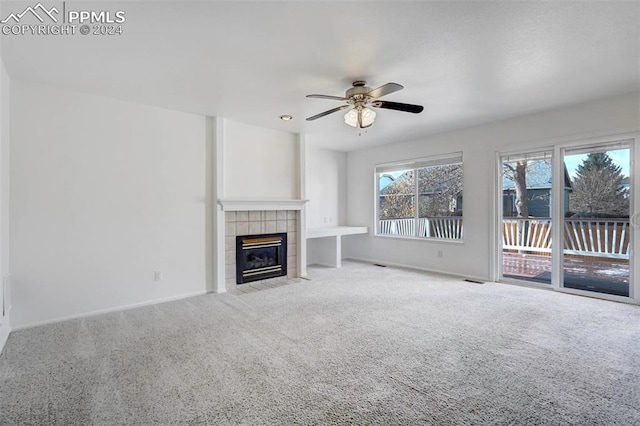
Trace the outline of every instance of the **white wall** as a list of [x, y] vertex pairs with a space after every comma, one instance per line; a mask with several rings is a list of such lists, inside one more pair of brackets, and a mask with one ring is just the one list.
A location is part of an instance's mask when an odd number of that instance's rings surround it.
[[[306, 180], [306, 197], [309, 201], [306, 205], [306, 228], [338, 226], [346, 224], [346, 153], [325, 149], [307, 144], [305, 160]], [[307, 243], [306, 264], [322, 263], [327, 256], [327, 245], [332, 242], [325, 239], [308, 239]]]
[[251, 200], [299, 199], [300, 195], [299, 174], [299, 149], [296, 134], [282, 131], [262, 128], [225, 119], [224, 138], [224, 199]]
[[[47, 86], [23, 83], [12, 80], [11, 85], [11, 145], [10, 264], [13, 280], [13, 296], [12, 329], [90, 313], [181, 297], [205, 291], [205, 189], [206, 141], [204, 117], [51, 88]], [[163, 271], [163, 281], [154, 281], [155, 270]]]
[[320, 148], [315, 146], [307, 145], [306, 150], [306, 197], [309, 201], [306, 205], [307, 228], [346, 225], [346, 153]]
[[0, 353], [10, 333], [11, 303], [12, 298], [10, 284], [5, 289], [4, 284], [10, 273], [9, 264], [9, 168], [10, 154], [9, 150], [10, 140], [10, 79], [0, 58]]
[[[432, 136], [409, 142], [393, 144], [349, 153], [347, 160], [348, 223], [374, 226], [374, 191], [373, 168], [376, 164], [454, 152], [463, 150], [464, 172], [464, 217], [465, 237], [462, 243], [398, 240], [370, 235], [350, 237], [344, 240], [343, 248], [345, 257], [364, 259], [387, 263], [393, 263], [486, 279], [491, 276], [491, 249], [493, 214], [493, 194], [495, 183], [495, 157], [497, 151], [542, 147], [558, 141], [568, 141], [587, 135], [603, 135], [640, 130], [640, 93], [634, 93], [564, 109], [555, 110], [463, 130]], [[443, 258], [438, 258], [438, 251], [443, 251]]]

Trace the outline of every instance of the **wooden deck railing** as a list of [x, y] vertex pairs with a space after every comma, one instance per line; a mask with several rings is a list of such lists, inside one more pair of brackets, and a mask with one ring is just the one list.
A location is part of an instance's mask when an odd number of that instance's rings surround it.
[[[628, 219], [578, 219], [566, 218], [564, 222], [564, 254], [623, 259], [629, 259], [630, 228]], [[535, 253], [551, 253], [551, 219], [547, 218], [526, 219], [510, 218], [502, 221], [503, 249], [525, 251]]]
[[379, 220], [379, 234], [389, 235], [406, 236], [415, 236], [415, 219], [411, 218], [406, 219], [395, 219]]
[[577, 219], [565, 219], [564, 225], [565, 243], [564, 254], [590, 255], [609, 258], [629, 259], [630, 239], [629, 219], [615, 219], [611, 220], [603, 219], [593, 219], [589, 220]]
[[[629, 259], [630, 239], [629, 219], [576, 219], [566, 218], [564, 222], [564, 254], [623, 259]], [[511, 218], [502, 220], [503, 249], [543, 254], [551, 253], [552, 238], [550, 218], [532, 218], [526, 219]], [[379, 220], [379, 235], [385, 235], [435, 238], [446, 239], [461, 239], [463, 235], [463, 222], [462, 217], [448, 217], [413, 218]], [[416, 233], [416, 222], [418, 228]]]
[[503, 249], [547, 253], [551, 253], [551, 219], [524, 219], [514, 218], [512, 219], [504, 219], [502, 223], [503, 239]]
[[463, 235], [463, 218], [459, 216], [453, 216], [451, 217], [441, 217], [419, 218], [417, 220], [418, 229], [416, 234], [416, 219], [412, 218], [396, 219], [379, 220], [379, 235], [386, 235], [436, 238], [445, 239], [461, 239]]

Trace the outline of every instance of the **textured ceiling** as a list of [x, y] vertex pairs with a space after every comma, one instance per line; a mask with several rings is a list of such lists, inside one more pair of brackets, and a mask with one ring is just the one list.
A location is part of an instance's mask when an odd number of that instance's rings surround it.
[[[122, 35], [106, 36], [2, 36], [2, 56], [11, 77], [189, 112], [224, 117], [259, 126], [306, 133], [311, 142], [330, 148], [348, 151], [560, 107], [640, 89], [640, 2], [503, 2], [307, 1], [213, 2], [66, 2], [66, 8], [127, 12]], [[341, 112], [307, 123], [304, 118], [340, 105], [337, 101], [304, 98], [306, 94], [317, 93], [342, 96], [353, 80], [365, 79], [372, 88], [393, 81], [406, 88], [383, 99], [424, 105], [425, 111], [418, 115], [379, 109], [376, 123], [363, 135], [343, 123]], [[27, 3], [2, 2], [2, 15], [22, 11]], [[282, 123], [277, 116], [290, 113], [294, 120]], [[63, 3], [42, 1], [46, 7]]]

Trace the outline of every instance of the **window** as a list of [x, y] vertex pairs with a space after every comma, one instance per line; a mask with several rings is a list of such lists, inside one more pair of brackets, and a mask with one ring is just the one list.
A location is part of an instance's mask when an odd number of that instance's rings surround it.
[[380, 165], [375, 167], [376, 179], [377, 205], [376, 214], [377, 222], [376, 235], [457, 240], [461, 240], [463, 236], [462, 199], [463, 191], [463, 176], [462, 153], [457, 153], [444, 156]]

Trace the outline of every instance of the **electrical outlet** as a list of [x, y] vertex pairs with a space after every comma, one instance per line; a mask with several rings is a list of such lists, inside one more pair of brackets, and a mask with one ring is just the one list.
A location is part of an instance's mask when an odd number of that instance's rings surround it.
[[440, 250], [437, 252], [438, 258], [443, 258], [443, 252], [444, 251]]
[[154, 274], [154, 280], [157, 281], [161, 281], [163, 279], [162, 275], [162, 271], [155, 271]]

